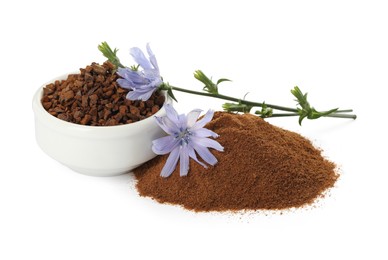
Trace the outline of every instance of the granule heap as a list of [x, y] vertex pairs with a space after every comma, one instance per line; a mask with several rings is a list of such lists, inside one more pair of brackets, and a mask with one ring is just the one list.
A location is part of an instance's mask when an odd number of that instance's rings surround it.
[[138, 181], [136, 186], [140, 195], [150, 197], [161, 203], [178, 204], [189, 210], [200, 211], [220, 211], [255, 210], [268, 209], [275, 210], [299, 207], [313, 203], [316, 198], [323, 196], [324, 191], [333, 186], [338, 178], [334, 164], [322, 157], [320, 150], [314, 147], [310, 141], [298, 134], [272, 125], [260, 118], [250, 114], [241, 115], [222, 112], [216, 112], [212, 121], [204, 126], [220, 135], [217, 141], [226, 148], [224, 152], [212, 151], [219, 163], [206, 169], [191, 159], [190, 164], [190, 170], [188, 176], [180, 178], [178, 166], [169, 178], [160, 177], [160, 173], [166, 161], [168, 155], [159, 156], [136, 169], [134, 173]]

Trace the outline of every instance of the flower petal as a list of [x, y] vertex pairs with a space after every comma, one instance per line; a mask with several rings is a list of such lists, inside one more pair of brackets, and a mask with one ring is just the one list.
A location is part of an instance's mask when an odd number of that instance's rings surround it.
[[168, 128], [170, 133], [176, 137], [175, 135], [178, 135], [180, 131], [179, 132], [179, 128], [176, 123], [171, 120], [167, 117], [163, 117], [162, 121], [164, 125]]
[[156, 89], [157, 88], [143, 89], [139, 89], [135, 88], [134, 90], [127, 93], [126, 98], [130, 100], [138, 100], [147, 101]]
[[118, 75], [124, 79], [127, 80], [132, 83], [133, 86], [138, 85], [143, 85], [148, 83], [149, 81], [145, 78], [143, 74], [137, 71], [134, 71], [128, 68], [119, 68], [117, 72]]
[[210, 137], [217, 138], [219, 135], [212, 131], [206, 128], [198, 128], [200, 129], [196, 129], [191, 131], [193, 135], [193, 136], [198, 137]]
[[218, 162], [216, 158], [207, 148], [203, 146], [198, 144], [192, 143], [192, 145], [195, 150], [202, 159], [206, 162], [211, 165], [215, 165]]
[[151, 70], [143, 70], [142, 73], [143, 78], [145, 78], [148, 82], [149, 83], [159, 81], [161, 84], [162, 80], [160, 76], [159, 72], [153, 69]]
[[194, 148], [189, 144], [187, 147], [188, 147], [188, 153], [191, 158], [194, 159], [194, 160], [205, 168], [207, 168], [207, 166], [205, 164], [198, 160], [198, 159], [195, 152]]
[[185, 143], [184, 145], [180, 147], [180, 176], [185, 176], [188, 174], [189, 168], [189, 160], [188, 147]]
[[212, 110], [208, 110], [207, 112], [202, 119], [196, 122], [191, 128], [192, 129], [196, 129], [203, 128], [206, 124], [212, 120], [214, 113], [214, 111]]
[[127, 78], [127, 76], [126, 76], [128, 73], [130, 69], [128, 68], [118, 68], [117, 73], [119, 76], [123, 78]]
[[179, 145], [179, 139], [175, 138], [171, 136], [165, 136], [152, 141], [152, 149], [155, 154], [161, 155], [169, 153], [176, 147]]
[[150, 47], [149, 43], [147, 43], [147, 46], [146, 46], [148, 54], [149, 54], [149, 59], [154, 68], [159, 72], [159, 69], [156, 58]]
[[130, 53], [134, 59], [142, 68], [147, 70], [148, 69], [152, 69], [151, 63], [148, 61], [141, 49], [137, 47], [134, 47], [130, 49]]
[[173, 149], [168, 158], [161, 172], [161, 176], [163, 177], [167, 177], [171, 175], [175, 168], [177, 164], [179, 157], [180, 147], [175, 147], [177, 148]]
[[166, 133], [175, 137], [178, 131], [177, 126], [173, 123], [166, 117], [155, 117], [157, 123]]
[[[214, 166], [218, 162], [216, 157], [211, 152], [208, 148], [215, 149], [222, 152], [224, 148], [216, 141], [207, 137], [217, 137], [218, 135], [214, 132], [203, 127], [206, 123], [210, 122], [214, 113], [211, 109], [206, 113], [203, 119], [196, 121], [201, 111], [198, 109], [191, 111], [187, 116], [184, 114], [179, 115], [175, 109], [169, 104], [165, 104], [166, 116], [162, 117], [155, 117], [157, 123], [169, 136], [160, 138], [153, 141], [152, 150], [158, 154], [165, 154], [170, 153], [162, 170], [161, 176], [166, 177], [170, 176], [174, 170], [179, 159], [180, 161], [180, 176], [186, 176], [189, 171], [190, 164], [189, 160], [191, 158], [201, 165], [206, 168], [205, 162]], [[142, 86], [140, 90], [144, 90], [148, 87]], [[204, 162], [198, 160], [197, 155], [201, 158]], [[188, 127], [188, 124], [192, 125], [192, 128]]]
[[159, 77], [157, 78], [152, 78], [148, 79], [150, 80], [150, 83], [148, 85], [149, 87], [158, 88], [163, 82], [161, 78]]
[[127, 89], [133, 89], [133, 83], [127, 80], [128, 79], [123, 79], [119, 78], [118, 80], [117, 78], [117, 83], [118, 83], [120, 87]]
[[216, 141], [212, 139], [208, 138], [204, 138], [192, 136], [191, 139], [191, 141], [199, 145], [206, 147], [215, 149], [219, 151], [223, 151], [224, 149], [224, 147], [222, 146]]
[[173, 105], [167, 104], [163, 107], [165, 107], [167, 117], [171, 120], [177, 125], [178, 125], [179, 118], [178, 115], [177, 111], [171, 106]]
[[140, 72], [136, 71], [132, 71], [126, 75], [128, 77], [125, 79], [128, 79], [133, 82], [136, 87], [149, 84], [150, 80], [144, 76], [144, 74]]
[[196, 110], [193, 110], [187, 114], [187, 127], [190, 128], [195, 124], [199, 116], [202, 111], [203, 110], [198, 109], [194, 109]]
[[165, 126], [165, 124], [163, 122], [163, 117], [159, 117], [155, 116], [154, 119], [155, 117], [156, 122], [159, 126], [160, 127], [168, 134], [172, 134], [169, 128]]
[[180, 114], [182, 115], [178, 115], [178, 123], [179, 131], [182, 132], [186, 131], [187, 127], [187, 118], [185, 114]]

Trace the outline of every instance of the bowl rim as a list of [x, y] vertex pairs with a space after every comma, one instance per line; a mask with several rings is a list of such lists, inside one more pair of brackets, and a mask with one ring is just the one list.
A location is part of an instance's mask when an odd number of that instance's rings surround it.
[[45, 86], [54, 82], [57, 80], [64, 80], [69, 76], [67, 75], [76, 74], [80, 72], [71, 72], [56, 77], [48, 81], [42, 85], [38, 89], [33, 96], [32, 107], [33, 111], [36, 117], [38, 117], [48, 125], [56, 128], [71, 129], [75, 131], [90, 131], [103, 133], [104, 132], [108, 132], [112, 133], [114, 131], [120, 132], [124, 131], [128, 131], [137, 129], [138, 130], [145, 126], [152, 124], [157, 124], [153, 117], [162, 116], [165, 114], [164, 104], [168, 104], [172, 104], [172, 101], [167, 94], [166, 91], [162, 91], [166, 98], [164, 103], [162, 107], [156, 113], [149, 117], [136, 122], [127, 124], [110, 126], [97, 126], [83, 125], [62, 120], [50, 114], [45, 110], [41, 101], [43, 94], [43, 89]]

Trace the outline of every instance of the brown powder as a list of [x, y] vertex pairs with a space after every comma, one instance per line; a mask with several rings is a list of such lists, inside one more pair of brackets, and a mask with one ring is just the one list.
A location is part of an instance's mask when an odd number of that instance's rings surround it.
[[283, 209], [310, 204], [327, 189], [333, 186], [339, 176], [334, 171], [335, 165], [322, 157], [321, 152], [313, 146], [309, 140], [296, 133], [278, 128], [251, 114], [240, 115], [221, 112], [216, 112], [214, 118], [206, 127], [221, 135], [217, 140], [225, 148], [225, 152], [212, 151], [219, 161], [214, 167], [204, 168], [192, 160], [190, 162], [190, 170], [187, 177], [179, 177], [179, 166], [169, 178], [159, 177], [168, 155], [159, 156], [138, 168], [134, 171], [137, 181], [137, 189], [141, 196], [148, 196], [162, 203], [168, 203], [181, 205], [187, 209], [198, 211], [255, 210], [264, 209]]

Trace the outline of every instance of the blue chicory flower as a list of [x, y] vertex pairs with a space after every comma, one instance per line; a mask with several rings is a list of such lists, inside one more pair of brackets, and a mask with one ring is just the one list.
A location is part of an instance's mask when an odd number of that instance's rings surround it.
[[203, 127], [212, 120], [215, 111], [209, 110], [201, 120], [197, 121], [197, 120], [202, 110], [197, 109], [192, 111], [186, 115], [182, 114], [180, 116], [170, 104], [166, 104], [165, 107], [166, 113], [166, 117], [155, 117], [158, 124], [168, 135], [153, 141], [152, 151], [159, 155], [170, 153], [170, 154], [162, 170], [161, 175], [163, 177], [167, 177], [171, 175], [175, 168], [179, 158], [180, 164], [180, 176], [187, 176], [189, 169], [189, 159], [190, 157], [206, 168], [207, 166], [202, 162], [197, 159], [196, 153], [207, 163], [214, 166], [217, 162], [216, 157], [210, 152], [208, 148], [212, 148], [222, 152], [224, 149], [218, 142], [207, 137], [215, 138], [219, 136], [214, 132]]
[[149, 61], [145, 56], [141, 49], [137, 48], [138, 47], [131, 48], [130, 53], [134, 59], [139, 65], [143, 69], [142, 71], [134, 70], [127, 68], [118, 68], [117, 74], [122, 78], [118, 79], [117, 81], [120, 86], [124, 88], [132, 90], [127, 95], [127, 99], [134, 100], [141, 100], [145, 101], [149, 99], [152, 94], [162, 83], [162, 79], [160, 75], [159, 68], [155, 56], [151, 50], [149, 44], [147, 44], [147, 51], [149, 55]]

